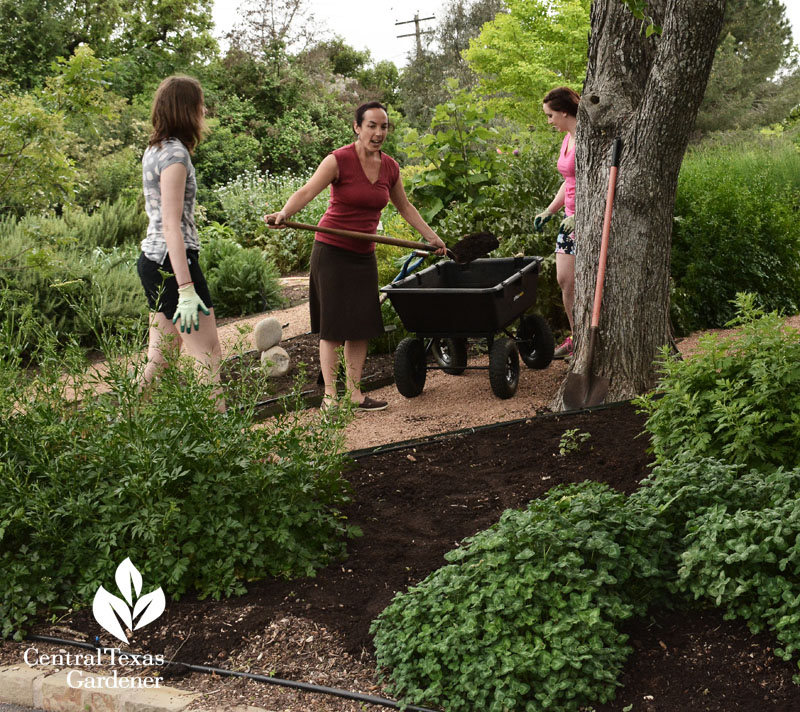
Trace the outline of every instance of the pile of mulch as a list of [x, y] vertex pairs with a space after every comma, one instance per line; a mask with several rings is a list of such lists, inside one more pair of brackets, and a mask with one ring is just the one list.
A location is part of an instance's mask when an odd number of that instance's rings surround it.
[[[350, 542], [348, 560], [330, 566], [310, 580], [252, 582], [246, 595], [218, 602], [191, 598], [168, 602], [164, 615], [137, 633], [134, 647], [185, 661], [382, 694], [367, 673], [375, 667], [369, 625], [395, 595], [444, 564], [443, 556], [463, 539], [493, 524], [507, 507], [522, 507], [557, 484], [594, 480], [602, 481], [630, 494], [649, 473], [648, 440], [641, 436], [645, 420], [630, 404], [571, 415], [555, 414], [476, 430], [359, 457], [346, 474], [353, 487], [353, 500], [343, 512], [351, 523], [363, 529], [363, 536]], [[790, 681], [797, 668], [774, 657], [772, 636], [751, 634], [741, 622], [724, 621], [718, 611], [651, 611], [646, 618], [630, 621], [627, 629], [634, 650], [621, 677], [622, 686], [615, 702], [596, 707], [596, 712], [639, 712], [800, 710], [800, 688]], [[292, 712], [362, 710], [358, 703], [252, 682], [195, 674], [181, 676], [177, 669], [165, 684], [203, 692], [201, 706], [221, 708], [242, 702]], [[111, 643], [86, 609], [63, 616], [60, 630]], [[577, 450], [563, 456], [558, 449], [567, 429], [589, 434]], [[52, 632], [54, 627], [43, 621], [35, 632]], [[0, 652], [7, 661], [11, 644], [5, 643]]]

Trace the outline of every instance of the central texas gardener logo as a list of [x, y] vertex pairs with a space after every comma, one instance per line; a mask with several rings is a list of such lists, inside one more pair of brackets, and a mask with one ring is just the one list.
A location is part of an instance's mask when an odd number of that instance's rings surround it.
[[165, 597], [161, 587], [141, 596], [142, 576], [128, 557], [116, 569], [115, 578], [118, 589], [124, 598], [124, 600], [112, 594], [100, 586], [95, 595], [92, 609], [95, 619], [106, 631], [125, 643], [129, 642], [120, 621], [131, 631], [137, 630], [157, 619], [165, 611]]

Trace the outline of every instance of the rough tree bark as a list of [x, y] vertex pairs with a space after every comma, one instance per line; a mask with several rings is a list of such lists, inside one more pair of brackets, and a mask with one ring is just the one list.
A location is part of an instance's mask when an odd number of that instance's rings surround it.
[[[628, 398], [651, 389], [656, 383], [658, 349], [670, 341], [669, 306], [669, 266], [674, 200], [680, 166], [707, 82], [723, 18], [726, 0], [649, 0], [649, 11], [664, 32], [646, 39], [641, 23], [620, 0], [593, 0], [587, 74], [579, 108], [576, 141], [576, 231], [577, 236], [575, 325], [576, 351], [569, 370], [609, 378], [608, 402]], [[591, 317], [608, 181], [611, 143], [616, 136], [623, 140], [610, 237], [598, 343], [590, 367], [586, 362], [587, 335]], [[562, 407], [561, 392], [554, 407]]]

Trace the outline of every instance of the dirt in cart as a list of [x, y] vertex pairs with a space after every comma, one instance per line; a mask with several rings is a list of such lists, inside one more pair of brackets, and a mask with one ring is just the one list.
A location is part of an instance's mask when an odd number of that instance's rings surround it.
[[462, 264], [484, 257], [499, 246], [498, 240], [494, 234], [489, 232], [481, 232], [465, 236], [451, 250], [455, 257], [455, 261]]
[[[164, 615], [137, 633], [136, 646], [140, 650], [173, 655], [180, 660], [383, 694], [370, 675], [374, 665], [368, 626], [394, 595], [445, 563], [442, 556], [464, 538], [492, 524], [507, 507], [521, 507], [555, 485], [589, 479], [604, 481], [622, 491], [631, 493], [648, 473], [647, 438], [641, 437], [643, 418], [630, 405], [576, 415], [549, 415], [510, 425], [483, 429], [359, 459], [345, 475], [353, 485], [354, 499], [344, 513], [365, 535], [350, 543], [348, 559], [324, 569], [314, 579], [252, 583], [247, 595], [217, 602], [190, 598], [168, 602]], [[775, 658], [770, 635], [752, 635], [743, 623], [723, 621], [717, 612], [673, 612], [655, 610], [625, 627], [635, 651], [625, 666], [616, 702], [596, 708], [598, 712], [618, 712], [628, 707], [636, 712], [800, 710], [800, 688], [790, 683], [795, 667]], [[291, 712], [364, 710], [357, 703], [301, 693], [251, 682], [195, 674], [168, 678], [167, 685], [205, 692], [198, 704], [205, 709], [225, 709], [244, 703]], [[44, 619], [34, 631], [63, 637], [76, 633], [104, 636], [88, 609], [63, 616], [56, 627]], [[569, 428], [588, 435], [576, 452], [560, 455], [560, 441]], [[2, 643], [0, 662], [10, 662], [27, 644]]]

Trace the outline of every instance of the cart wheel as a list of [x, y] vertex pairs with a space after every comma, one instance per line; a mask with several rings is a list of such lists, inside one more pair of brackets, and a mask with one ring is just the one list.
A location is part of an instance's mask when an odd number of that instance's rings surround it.
[[407, 337], [398, 344], [394, 356], [394, 374], [396, 386], [400, 394], [408, 398], [416, 397], [422, 392], [426, 381], [427, 366], [426, 359], [426, 351], [424, 343], [421, 339]]
[[433, 339], [432, 352], [436, 361], [442, 368], [445, 373], [452, 375], [461, 375], [465, 370], [467, 363], [467, 350], [466, 339], [460, 338], [449, 338], [445, 339]]
[[521, 318], [517, 331], [516, 337], [518, 349], [523, 362], [531, 369], [543, 369], [548, 367], [553, 359], [555, 347], [554, 338], [547, 322], [540, 315], [529, 315]]
[[515, 343], [511, 338], [504, 337], [497, 340], [492, 344], [489, 355], [489, 373], [492, 390], [498, 398], [505, 399], [512, 397], [515, 393], [518, 386], [520, 369], [519, 364], [519, 353]]

